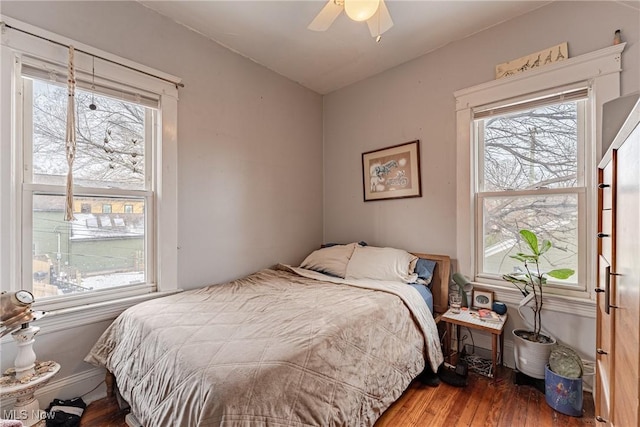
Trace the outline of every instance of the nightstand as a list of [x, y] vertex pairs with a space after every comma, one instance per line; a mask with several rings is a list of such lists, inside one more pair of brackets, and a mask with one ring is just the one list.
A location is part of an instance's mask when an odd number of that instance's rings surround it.
[[492, 371], [491, 376], [495, 379], [498, 359], [498, 340], [500, 347], [500, 364], [503, 365], [504, 343], [503, 331], [507, 318], [507, 314], [500, 315], [498, 321], [489, 321], [480, 319], [477, 314], [470, 310], [461, 310], [460, 313], [454, 313], [449, 310], [443, 314], [440, 320], [446, 323], [448, 338], [445, 342], [445, 348], [447, 356], [451, 354], [450, 348], [451, 346], [452, 326], [456, 324], [457, 349], [459, 352], [460, 342], [460, 327], [466, 327], [470, 329], [480, 330], [491, 333], [492, 339]]
[[35, 391], [43, 386], [59, 371], [60, 367], [58, 363], [51, 361], [45, 362], [35, 362], [34, 373], [22, 379], [16, 379], [15, 372], [13, 368], [6, 371], [4, 375], [0, 378], [0, 396], [12, 398], [16, 399], [13, 409], [5, 410], [2, 416], [9, 415], [14, 419], [22, 421], [24, 426], [45, 426], [47, 414], [40, 409], [39, 401], [34, 396]]

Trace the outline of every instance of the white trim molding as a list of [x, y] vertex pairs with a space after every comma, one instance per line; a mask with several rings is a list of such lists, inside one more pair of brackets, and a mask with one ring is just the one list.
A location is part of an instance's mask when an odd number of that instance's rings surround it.
[[[547, 293], [544, 294], [544, 310], [573, 315], [594, 319], [596, 318], [595, 301], [589, 299], [556, 295]], [[482, 289], [491, 290], [494, 294], [494, 299], [503, 302], [516, 310], [524, 296], [515, 288], [473, 282], [474, 287], [477, 286]]]
[[509, 98], [547, 90], [554, 87], [564, 86], [621, 71], [621, 54], [627, 43], [623, 43], [571, 58], [502, 79], [492, 81], [453, 92], [456, 99], [456, 111], [468, 108], [472, 108]]

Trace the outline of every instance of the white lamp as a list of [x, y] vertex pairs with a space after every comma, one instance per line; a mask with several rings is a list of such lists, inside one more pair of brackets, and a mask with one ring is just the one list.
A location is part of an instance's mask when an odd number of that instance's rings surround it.
[[44, 312], [31, 311], [31, 305], [34, 301], [33, 295], [29, 291], [21, 290], [16, 292], [3, 292], [0, 296], [0, 337], [11, 333], [17, 344], [18, 349], [13, 368], [8, 370], [2, 377], [0, 384], [0, 395], [17, 399], [13, 409], [13, 418], [18, 419], [26, 426], [31, 426], [41, 421], [44, 416], [39, 407], [39, 402], [34, 396], [35, 391], [47, 383], [60, 369], [60, 365], [54, 362], [36, 362], [36, 356], [33, 350], [34, 338], [40, 328], [31, 326], [28, 323], [44, 316]]
[[358, 22], [365, 21], [369, 19], [377, 12], [379, 5], [380, 0], [344, 0], [344, 8], [347, 16], [353, 20]]
[[39, 332], [39, 328], [30, 326], [29, 322], [36, 320], [44, 316], [45, 312], [35, 312], [31, 310], [31, 304], [35, 301], [33, 296], [30, 292], [23, 290], [15, 292], [5, 292], [0, 295], [0, 303], [1, 311], [0, 316], [1, 324], [0, 337], [12, 332], [12, 336], [17, 343], [18, 351], [15, 360], [15, 373], [16, 379], [20, 380], [30, 375], [35, 375], [35, 366], [36, 356], [33, 350], [34, 336]]

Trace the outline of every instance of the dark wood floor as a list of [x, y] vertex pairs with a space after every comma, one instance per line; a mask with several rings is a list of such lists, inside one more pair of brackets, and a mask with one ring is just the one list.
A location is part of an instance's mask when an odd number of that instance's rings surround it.
[[[407, 390], [399, 400], [390, 407], [376, 423], [376, 427], [412, 427], [464, 426], [481, 427], [578, 427], [595, 425], [593, 400], [591, 394], [585, 393], [583, 416], [579, 418], [563, 415], [550, 408], [546, 403], [544, 394], [529, 385], [514, 385], [514, 374], [512, 370], [504, 368], [499, 371], [499, 377], [496, 382], [474, 373], [470, 373], [468, 385], [462, 389], [441, 383], [438, 387], [430, 387], [415, 381]], [[81, 427], [126, 427], [124, 420], [127, 411], [120, 411], [115, 398], [104, 398], [90, 404], [82, 418]]]
[[545, 401], [545, 395], [532, 386], [514, 384], [514, 370], [502, 367], [498, 372], [498, 378], [495, 382], [489, 378], [470, 372], [468, 384], [465, 388], [453, 387], [443, 383], [436, 387], [430, 387], [415, 381], [398, 401], [393, 404], [376, 423], [376, 427], [391, 427], [395, 426], [418, 427], [428, 426], [467, 427], [578, 427], [595, 425], [593, 399], [591, 394], [584, 393], [583, 416], [578, 418], [564, 415], [553, 410]]

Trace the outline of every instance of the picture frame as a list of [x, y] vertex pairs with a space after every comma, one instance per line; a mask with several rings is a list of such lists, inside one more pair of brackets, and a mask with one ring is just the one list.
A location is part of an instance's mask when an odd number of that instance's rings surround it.
[[493, 292], [484, 290], [474, 289], [473, 292], [472, 304], [473, 308], [482, 308], [492, 310], [493, 298]]
[[378, 200], [382, 200], [417, 197], [421, 197], [421, 180], [419, 140], [405, 143], [362, 153], [363, 192], [365, 202]]
[[567, 41], [537, 52], [506, 62], [496, 65], [495, 70], [495, 78], [498, 79], [521, 73], [526, 71], [532, 69], [559, 61], [565, 60], [569, 58]]

